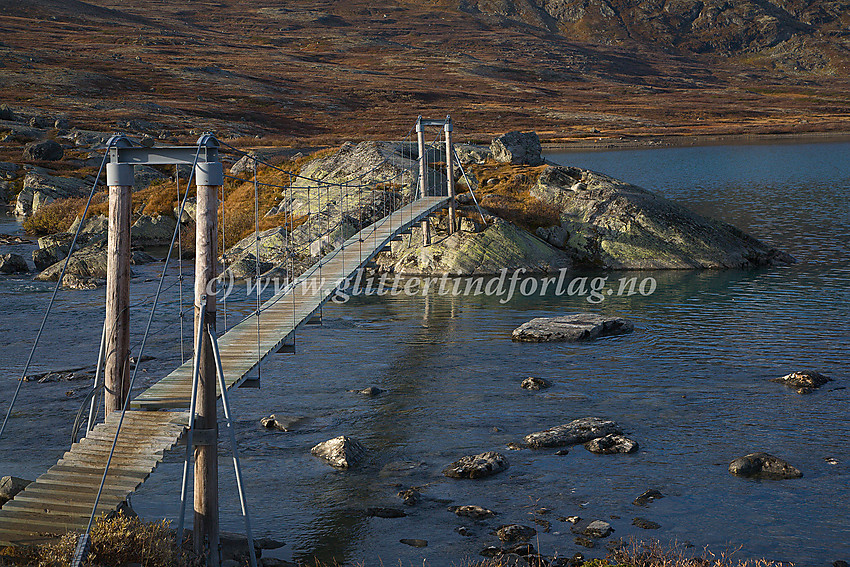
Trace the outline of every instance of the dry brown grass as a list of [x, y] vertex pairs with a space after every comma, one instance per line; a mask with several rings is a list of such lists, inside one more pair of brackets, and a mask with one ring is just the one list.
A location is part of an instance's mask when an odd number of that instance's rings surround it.
[[29, 235], [44, 235], [67, 231], [77, 216], [81, 214], [85, 207], [86, 199], [80, 198], [68, 198], [52, 202], [39, 208], [37, 212], [24, 220], [23, 227]]
[[546, 227], [559, 224], [559, 216], [558, 209], [539, 200], [531, 194], [531, 189], [536, 183], [545, 166], [532, 167], [491, 162], [493, 163], [472, 165], [471, 169], [479, 181], [479, 187], [475, 192], [482, 206], [499, 216], [533, 232], [537, 227]]

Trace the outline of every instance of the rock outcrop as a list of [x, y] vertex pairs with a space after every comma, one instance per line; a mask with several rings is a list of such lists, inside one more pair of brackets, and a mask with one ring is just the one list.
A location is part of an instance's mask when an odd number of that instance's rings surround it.
[[625, 319], [600, 315], [592, 313], [578, 313], [569, 315], [549, 318], [536, 318], [523, 324], [512, 332], [512, 340], [520, 342], [574, 342], [590, 340], [601, 337], [625, 334], [633, 331], [633, 324]]
[[767, 453], [757, 452], [735, 459], [729, 466], [729, 472], [737, 476], [753, 478], [778, 480], [799, 478], [803, 476], [802, 472], [788, 462]]
[[523, 439], [530, 448], [548, 448], [568, 446], [582, 443], [611, 434], [622, 435], [622, 429], [613, 421], [592, 417], [578, 419], [566, 424], [558, 426], [542, 431], [529, 434]]
[[572, 256], [578, 265], [603, 269], [664, 269], [745, 268], [794, 262], [793, 258], [763, 243], [729, 224], [703, 217], [654, 193], [601, 174], [572, 167], [548, 167], [542, 173], [531, 193], [544, 202], [558, 208], [560, 217], [560, 227], [547, 229], [546, 238], [549, 243], [561, 244]]
[[15, 214], [19, 216], [30, 215], [46, 204], [56, 200], [71, 197], [80, 197], [85, 196], [90, 185], [85, 181], [80, 179], [55, 176], [40, 172], [31, 172], [24, 177], [23, 188], [18, 195], [15, 208]]
[[11, 274], [28, 273], [29, 271], [28, 265], [23, 257], [17, 254], [10, 253], [8, 254], [0, 254], [0, 274]]
[[33, 142], [26, 145], [23, 151], [23, 158], [26, 160], [49, 161], [60, 161], [64, 156], [64, 150], [60, 144], [52, 140], [45, 140], [37, 142]]

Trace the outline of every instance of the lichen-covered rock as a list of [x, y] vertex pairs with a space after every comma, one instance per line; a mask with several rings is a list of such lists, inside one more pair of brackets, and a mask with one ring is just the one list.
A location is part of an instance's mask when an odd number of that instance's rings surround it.
[[[66, 277], [73, 276], [79, 278], [88, 279], [92, 278], [101, 279], [106, 277], [107, 263], [107, 241], [103, 239], [97, 241], [92, 244], [75, 251], [68, 262]], [[57, 261], [37, 275], [35, 279], [41, 281], [57, 281], [65, 261]]]
[[767, 453], [757, 452], [735, 459], [729, 466], [729, 472], [735, 475], [740, 476], [754, 478], [779, 480], [780, 479], [790, 479], [799, 478], [803, 476], [802, 472], [788, 462]]
[[354, 466], [363, 459], [366, 454], [366, 450], [360, 442], [353, 438], [345, 436], [340, 436], [318, 444], [311, 449], [311, 454], [324, 459], [327, 463], [336, 468], [346, 469]]
[[451, 464], [443, 470], [443, 475], [454, 478], [465, 478], [474, 479], [481, 478], [499, 473], [509, 468], [508, 460], [502, 455], [496, 452], [491, 451], [480, 454], [469, 456], [465, 456]]
[[793, 258], [763, 243], [729, 224], [703, 217], [654, 193], [599, 173], [572, 167], [548, 167], [541, 174], [531, 193], [544, 202], [559, 208], [561, 223], [557, 240], [563, 240], [563, 231], [567, 234], [564, 247], [570, 251], [578, 264], [607, 269], [668, 269], [743, 268], [794, 262]]
[[61, 160], [64, 156], [64, 150], [60, 144], [52, 140], [42, 140], [44, 141], [32, 142], [26, 145], [23, 151], [23, 159], [28, 160], [55, 161]]
[[551, 428], [547, 430], [529, 434], [523, 439], [530, 448], [546, 448], [567, 446], [582, 443], [611, 434], [622, 434], [621, 428], [613, 421], [592, 417], [588, 417], [575, 420], [569, 423]]
[[510, 543], [520, 541], [528, 541], [537, 534], [536, 530], [530, 527], [517, 524], [508, 524], [500, 527], [496, 532], [497, 537], [504, 543]]
[[24, 258], [18, 254], [11, 253], [7, 254], [0, 254], [0, 273], [5, 274], [29, 273], [29, 268]]
[[85, 196], [90, 185], [81, 179], [54, 176], [37, 171], [28, 173], [24, 178], [23, 187], [16, 200], [15, 214], [19, 216], [26, 216], [36, 212], [45, 205], [56, 200], [71, 197], [81, 197]]
[[135, 192], [149, 187], [152, 183], [169, 179], [169, 176], [152, 167], [144, 165], [136, 165], [133, 172], [134, 176], [134, 181], [133, 188]]
[[541, 153], [541, 145], [538, 135], [534, 132], [526, 132], [512, 131], [495, 138], [491, 143], [490, 148], [494, 159], [498, 162], [536, 166], [544, 163]]
[[585, 443], [584, 446], [588, 451], [599, 454], [611, 454], [622, 453], [626, 454], [636, 452], [639, 447], [638, 443], [628, 438], [621, 435], [607, 435], [592, 440]]
[[167, 246], [171, 243], [177, 224], [176, 219], [170, 215], [143, 215], [131, 226], [131, 240], [133, 244], [144, 246]]
[[775, 382], [783, 384], [795, 390], [800, 394], [806, 394], [810, 393], [815, 389], [833, 380], [832, 379], [815, 371], [805, 370], [803, 371], [793, 372], [787, 375], [777, 378], [770, 379], [771, 382]]
[[455, 151], [460, 162], [465, 165], [470, 163], [477, 164], [486, 163], [488, 159], [492, 159], [493, 154], [492, 150], [488, 147], [470, 144], [455, 144], [454, 147]]
[[481, 232], [456, 231], [453, 235], [432, 240], [431, 246], [423, 246], [421, 227], [414, 228], [409, 237], [392, 243], [391, 251], [380, 254], [376, 259], [379, 269], [405, 275], [495, 275], [523, 269], [529, 274], [553, 273], [573, 266], [567, 254], [552, 247], [519, 227], [500, 219], [495, 219]]
[[524, 342], [574, 342], [594, 339], [601, 337], [630, 333], [634, 328], [632, 323], [622, 318], [606, 316], [590, 313], [577, 313], [563, 316], [547, 318], [536, 318], [523, 324], [512, 332], [512, 340]]

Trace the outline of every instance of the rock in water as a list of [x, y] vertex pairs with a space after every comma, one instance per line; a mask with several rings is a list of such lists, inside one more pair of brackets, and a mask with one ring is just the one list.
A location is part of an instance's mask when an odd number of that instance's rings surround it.
[[639, 446], [638, 443], [621, 435], [608, 435], [591, 440], [583, 445], [588, 451], [599, 454], [632, 453], [638, 450]]
[[642, 529], [658, 529], [662, 526], [655, 522], [638, 517], [633, 519], [632, 525]]
[[390, 519], [404, 517], [407, 515], [404, 511], [396, 508], [380, 507], [371, 507], [367, 509], [366, 515], [370, 517], [376, 517]]
[[752, 453], [734, 460], [729, 466], [729, 472], [735, 475], [745, 477], [777, 480], [799, 478], [803, 476], [802, 472], [787, 462], [777, 457], [764, 453]]
[[609, 523], [601, 520], [594, 520], [584, 530], [584, 535], [597, 538], [603, 538], [608, 536], [614, 531]]
[[618, 317], [608, 317], [592, 313], [578, 313], [563, 316], [548, 318], [536, 318], [523, 324], [512, 332], [512, 340], [523, 342], [574, 342], [594, 339], [601, 337], [624, 334], [632, 332], [634, 328], [633, 323]]
[[634, 505], [639, 506], [645, 506], [650, 503], [656, 499], [664, 498], [664, 495], [659, 491], [655, 489], [649, 489], [637, 497], [633, 502]]
[[366, 451], [360, 442], [355, 439], [345, 436], [340, 436], [318, 444], [311, 449], [311, 454], [325, 460], [332, 466], [339, 468], [349, 468], [357, 464], [365, 455]]
[[454, 478], [467, 478], [472, 479], [481, 478], [499, 473], [509, 468], [509, 464], [506, 458], [499, 453], [490, 451], [481, 454], [470, 456], [465, 456], [449, 465], [443, 472], [443, 475]]
[[815, 389], [833, 380], [832, 379], [817, 372], [808, 370], [795, 372], [778, 378], [769, 379], [770, 381], [784, 384], [789, 387], [794, 389], [800, 394], [806, 394], [810, 393]]
[[260, 422], [263, 427], [270, 429], [275, 429], [286, 432], [292, 431], [297, 425], [303, 422], [307, 418], [301, 417], [296, 417], [278, 416], [275, 414], [261, 419]]
[[465, 505], [461, 506], [452, 506], [448, 508], [449, 511], [454, 513], [459, 516], [468, 517], [478, 520], [479, 519], [484, 519], [496, 515], [496, 512], [490, 510], [476, 505]]
[[23, 152], [23, 158], [26, 160], [32, 160], [55, 161], [61, 160], [64, 156], [64, 151], [61, 145], [51, 139], [38, 142], [33, 142], [26, 145]]
[[12, 476], [6, 476], [0, 479], [0, 506], [1, 506], [11, 499], [29, 485], [32, 481]]
[[427, 540], [411, 538], [404, 538], [399, 540], [401, 544], [402, 543], [413, 547], [422, 548], [427, 547], [428, 543]]
[[510, 524], [500, 527], [496, 532], [497, 537], [504, 543], [510, 543], [520, 541], [528, 541], [537, 534], [536, 530], [533, 528], [516, 524]]
[[496, 138], [492, 141], [490, 149], [496, 162], [501, 162], [522, 165], [538, 166], [544, 164], [539, 136], [534, 132], [527, 132], [511, 131]]
[[731, 225], [703, 217], [661, 196], [602, 174], [571, 167], [547, 167], [541, 175], [531, 194], [544, 202], [559, 209], [560, 226], [568, 235], [564, 247], [574, 253], [577, 264], [601, 269], [657, 269], [744, 268], [795, 262], [792, 257], [765, 244]]
[[11, 253], [9, 254], [0, 254], [0, 273], [6, 274], [25, 273], [29, 272], [28, 266], [24, 258], [17, 254]]
[[[107, 265], [107, 242], [104, 238], [85, 247], [75, 251], [68, 262], [68, 266], [65, 277], [73, 276], [83, 279], [101, 279], [106, 277]], [[37, 275], [35, 279], [41, 281], [56, 281], [61, 273], [64, 262], [56, 262]]]
[[523, 389], [536, 391], [547, 388], [551, 385], [547, 380], [541, 378], [535, 377], [528, 377], [522, 381], [521, 386]]
[[618, 424], [612, 421], [593, 417], [588, 417], [575, 420], [567, 424], [554, 427], [544, 431], [529, 434], [523, 439], [530, 448], [543, 448], [567, 446], [582, 443], [611, 434], [621, 435], [622, 431]]

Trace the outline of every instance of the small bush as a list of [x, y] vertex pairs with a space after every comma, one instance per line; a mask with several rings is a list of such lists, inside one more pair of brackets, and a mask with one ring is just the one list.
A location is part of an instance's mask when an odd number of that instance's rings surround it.
[[78, 198], [67, 198], [51, 202], [41, 207], [32, 215], [24, 220], [23, 227], [28, 234], [37, 235], [53, 234], [67, 231], [77, 216], [81, 214], [85, 206], [86, 199]]
[[[178, 550], [167, 521], [147, 522], [120, 513], [110, 517], [102, 516], [96, 520], [91, 532], [91, 550], [86, 565], [90, 567], [113, 567], [131, 563], [138, 563], [145, 567], [167, 567], [184, 566], [188, 563]], [[39, 549], [38, 567], [69, 567], [79, 536], [75, 532], [64, 535], [57, 543], [43, 546]]]

